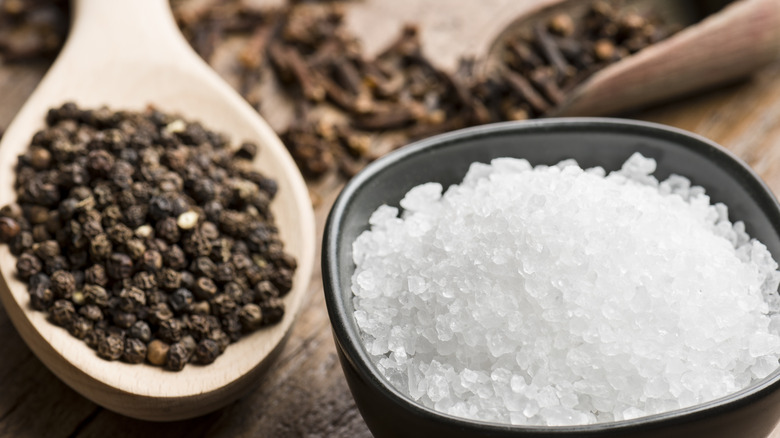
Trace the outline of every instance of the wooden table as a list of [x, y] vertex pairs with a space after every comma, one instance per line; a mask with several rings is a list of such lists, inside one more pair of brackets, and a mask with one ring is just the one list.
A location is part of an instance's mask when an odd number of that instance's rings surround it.
[[[4, 311], [0, 310], [0, 437], [146, 436], [179, 437], [207, 436], [230, 437], [251, 436], [286, 437], [371, 437], [370, 433], [355, 406], [339, 366], [323, 297], [320, 272], [318, 265], [310, 283], [308, 299], [281, 357], [265, 380], [248, 396], [219, 411], [196, 419], [171, 423], [151, 423], [124, 417], [99, 407], [60, 382], [30, 351], [16, 332]], [[746, 81], [634, 114], [628, 117], [663, 123], [692, 131], [724, 145], [753, 167], [775, 193], [780, 194], [780, 61]], [[471, 42], [462, 46], [441, 44], [467, 23], [477, 30], [514, 7], [515, 12], [531, 3], [506, 0], [486, 0], [481, 3], [476, 26], [466, 18], [476, 5], [468, 0], [459, 0], [460, 6], [448, 2], [446, 9], [451, 15], [444, 19], [440, 13], [433, 13], [436, 2], [421, 11], [408, 11], [418, 3], [414, 0], [403, 0], [408, 7], [388, 9], [381, 0], [351, 3], [349, 24], [365, 41], [368, 48], [376, 48], [393, 36], [399, 22], [412, 16], [430, 36], [425, 39], [426, 48], [459, 47], [478, 52], [484, 43], [476, 40], [474, 32], [465, 35]], [[18, 66], [0, 66], [0, 128], [4, 128], [40, 80], [47, 66], [35, 64]], [[336, 184], [319, 184], [311, 187], [322, 199], [316, 209], [318, 232], [320, 238], [326, 216], [339, 188]], [[452, 62], [452, 53], [444, 49], [438, 58], [443, 66]], [[382, 26], [375, 28], [366, 23], [374, 17], [381, 17]], [[230, 72], [219, 71], [230, 81]], [[773, 436], [780, 438], [780, 428]]]

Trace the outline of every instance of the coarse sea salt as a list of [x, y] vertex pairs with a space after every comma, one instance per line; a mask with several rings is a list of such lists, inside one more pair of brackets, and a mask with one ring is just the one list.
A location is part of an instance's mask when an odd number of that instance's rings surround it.
[[570, 159], [553, 166], [531, 166], [526, 160], [507, 158], [472, 164], [462, 184], [450, 186], [444, 194], [439, 183], [424, 184], [410, 190], [400, 203], [403, 211], [384, 205], [372, 214], [369, 228], [352, 243], [356, 268], [352, 280], [356, 321], [365, 346], [379, 370], [394, 387], [424, 405], [459, 417], [523, 425], [577, 425], [630, 419], [694, 405], [732, 393], [776, 370], [780, 353], [780, 304], [777, 265], [764, 245], [746, 235], [743, 222], [730, 223], [726, 206], [711, 203], [704, 190], [679, 175], [660, 182], [652, 176], [656, 161], [634, 154], [620, 170], [607, 175], [603, 168], [582, 169]]

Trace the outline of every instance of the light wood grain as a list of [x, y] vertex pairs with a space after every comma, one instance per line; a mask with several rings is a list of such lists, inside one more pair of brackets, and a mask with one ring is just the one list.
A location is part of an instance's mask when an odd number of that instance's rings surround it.
[[[323, 297], [319, 268], [315, 267], [309, 290], [305, 293], [300, 315], [279, 358], [269, 371], [246, 396], [216, 412], [186, 421], [154, 423], [132, 419], [101, 408], [67, 387], [34, 356], [13, 327], [4, 311], [0, 312], [0, 437], [143, 437], [189, 438], [201, 436], [226, 437], [334, 437], [367, 438], [371, 436], [353, 402], [337, 360]], [[759, 171], [775, 193], [780, 195], [780, 161], [775, 156], [780, 150], [780, 65], [776, 62], [748, 80], [633, 114], [631, 118], [665, 123], [701, 134], [727, 147]], [[457, 50], [449, 49], [447, 58], [443, 60], [431, 46], [433, 40], [449, 41], [453, 47], [472, 47], [474, 32], [463, 30], [474, 24], [459, 17], [514, 14], [510, 9], [499, 9], [495, 2], [476, 2], [472, 0], [400, 0], [395, 11], [386, 0], [364, 0], [348, 3], [348, 15], [353, 7], [360, 6], [360, 25], [354, 27], [361, 39], [381, 42], [396, 35], [397, 27], [386, 25], [387, 20], [397, 24], [407, 20], [418, 21], [423, 29], [424, 48], [436, 62], [444, 66]], [[10, 116], [17, 112], [37, 81], [46, 65], [0, 66], [0, 128], [7, 126]], [[340, 186], [334, 180], [309, 184], [310, 189], [323, 199], [316, 210], [317, 233], [321, 233], [328, 210]], [[228, 63], [218, 70], [222, 77], [231, 80], [234, 66]], [[483, 21], [477, 21], [480, 26], [490, 26]], [[507, 3], [533, 3], [537, 0]], [[413, 6], [414, 14], [404, 10]], [[780, 429], [772, 437], [780, 438]]]
[[152, 103], [163, 111], [178, 113], [187, 118], [199, 120], [212, 129], [229, 133], [235, 141], [253, 140], [261, 147], [256, 167], [279, 183], [279, 191], [272, 207], [285, 247], [299, 261], [293, 289], [284, 299], [287, 312], [280, 323], [253, 333], [232, 346], [210, 366], [187, 366], [182, 372], [172, 373], [156, 367], [104, 361], [83, 343], [46, 321], [44, 313], [31, 310], [26, 286], [15, 277], [14, 259], [5, 246], [0, 251], [0, 297], [7, 313], [24, 340], [47, 367], [71, 387], [102, 406], [129, 416], [157, 420], [172, 420], [197, 416], [221, 407], [246, 393], [267, 370], [277, 356], [302, 303], [313, 266], [314, 252], [314, 221], [308, 193], [299, 172], [275, 134], [243, 100], [196, 56], [178, 32], [165, 0], [142, 0], [131, 2], [119, 0], [77, 0], [75, 4], [74, 28], [61, 55], [9, 127], [1, 144], [0, 205], [13, 201], [13, 168], [15, 157], [23, 151], [34, 132], [42, 127], [46, 110], [70, 99], [87, 108], [101, 105], [139, 110]]

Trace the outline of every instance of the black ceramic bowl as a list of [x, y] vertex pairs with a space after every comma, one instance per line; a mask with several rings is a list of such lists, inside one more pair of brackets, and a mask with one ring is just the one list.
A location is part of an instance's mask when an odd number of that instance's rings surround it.
[[770, 191], [753, 171], [717, 144], [687, 132], [654, 124], [623, 120], [587, 118], [583, 119], [553, 119], [482, 126], [441, 135], [413, 144], [377, 160], [348, 183], [332, 208], [324, 234], [322, 265], [325, 296], [341, 364], [358, 407], [370, 430], [378, 437], [595, 437], [767, 437], [780, 417], [780, 370], [739, 392], [710, 402], [678, 410], [631, 420], [583, 426], [547, 427], [522, 427], [459, 419], [422, 406], [390, 386], [378, 372], [363, 347], [353, 315], [351, 277], [355, 267], [352, 260], [352, 241], [367, 228], [369, 215], [382, 204], [396, 206], [410, 188], [425, 182], [440, 182], [444, 187], [461, 182], [471, 162], [487, 162], [496, 157], [523, 157], [533, 164], [553, 164], [572, 157], [583, 167], [603, 166], [607, 171], [618, 169], [631, 154], [637, 151], [658, 161], [656, 176], [661, 180], [673, 172], [685, 176], [706, 189], [713, 202], [725, 202], [732, 220], [743, 220], [749, 234], [766, 244], [776, 260], [780, 257], [780, 207]]

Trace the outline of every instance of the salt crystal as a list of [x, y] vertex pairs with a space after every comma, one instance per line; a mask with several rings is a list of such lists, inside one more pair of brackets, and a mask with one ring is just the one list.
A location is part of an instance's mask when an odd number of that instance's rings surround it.
[[734, 392], [777, 371], [780, 358], [780, 272], [766, 247], [748, 236], [743, 222], [730, 223], [726, 205], [712, 205], [703, 188], [676, 174], [659, 183], [653, 176], [657, 163], [636, 153], [618, 171], [607, 174], [602, 168], [581, 169], [570, 159], [553, 166], [532, 166], [525, 160], [506, 158], [471, 165], [463, 183], [446, 189], [434, 182], [411, 189], [401, 201], [402, 210], [382, 205], [369, 219], [370, 228], [352, 244], [356, 269], [352, 281], [356, 322], [369, 355], [388, 382], [425, 406], [465, 418], [525, 425], [574, 425], [637, 418], [709, 401]]
[[441, 184], [435, 183], [427, 183], [415, 187], [410, 190], [400, 202], [400, 205], [408, 212], [413, 212], [424, 211], [434, 205], [441, 198], [442, 190]]

